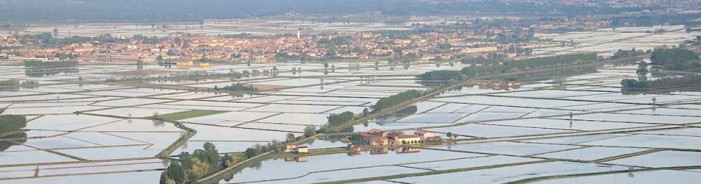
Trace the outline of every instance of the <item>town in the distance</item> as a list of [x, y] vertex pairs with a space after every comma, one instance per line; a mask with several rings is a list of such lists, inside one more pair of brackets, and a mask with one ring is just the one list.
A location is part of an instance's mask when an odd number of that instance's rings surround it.
[[0, 184], [62, 184], [85, 183], [129, 184], [298, 183], [428, 184], [439, 183], [483, 184], [540, 184], [571, 183], [594, 184], [696, 184], [701, 177], [701, 0], [229, 0], [72, 0], [0, 0]]

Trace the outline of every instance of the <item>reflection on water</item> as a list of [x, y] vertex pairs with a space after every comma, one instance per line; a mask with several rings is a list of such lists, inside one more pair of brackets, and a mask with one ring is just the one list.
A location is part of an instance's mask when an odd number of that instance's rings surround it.
[[484, 89], [503, 90], [509, 90], [518, 89], [523, 85], [521, 82], [515, 81], [482, 81], [478, 83], [479, 89]]
[[0, 141], [0, 152], [4, 151], [8, 149], [13, 146], [20, 145], [26, 142], [27, 140], [27, 134], [23, 132], [21, 133], [17, 133], [10, 135], [2, 137], [0, 137], [1, 140], [2, 138], [2, 141]]
[[37, 67], [26, 67], [25, 70], [25, 75], [29, 77], [43, 77], [60, 74], [74, 74], [79, 73], [79, 71], [78, 67], [73, 66], [75, 67], [59, 67], [55, 68]]
[[517, 79], [520, 81], [539, 81], [567, 77], [594, 73], [598, 72], [595, 66], [579, 66], [581, 67], [567, 68], [555, 70], [551, 70], [532, 72], [525, 72], [518, 75], [513, 75], [505, 80]]
[[421, 150], [421, 148], [417, 146], [411, 146], [389, 147], [379, 147], [365, 146], [361, 146], [351, 145], [350, 148], [351, 151], [347, 153], [350, 156], [362, 155], [364, 153], [368, 153], [371, 155], [384, 155], [389, 153], [390, 151], [395, 153], [396, 154], [400, 154], [419, 153]]
[[309, 160], [309, 156], [303, 155], [302, 156], [292, 157], [288, 157], [284, 158], [284, 161], [287, 162], [307, 162]]
[[[333, 155], [339, 155], [345, 152], [349, 156], [354, 157], [366, 154], [371, 155], [382, 155], [393, 156], [399, 154], [405, 154], [420, 153], [421, 150], [420, 147], [414, 146], [388, 147], [379, 147], [357, 146], [350, 146], [351, 149], [347, 151], [339, 152]], [[221, 177], [224, 182], [228, 182], [232, 181], [235, 175], [240, 173], [247, 168], [250, 168], [255, 170], [259, 170], [265, 166], [262, 163], [265, 161], [270, 162], [284, 162], [292, 164], [303, 164], [309, 162], [314, 162], [315, 156], [303, 155], [296, 155], [292, 156], [288, 156], [281, 158], [274, 157], [267, 160], [261, 160], [253, 162], [249, 162], [246, 166], [230, 171]], [[320, 158], [322, 162], [329, 160], [322, 158]], [[323, 155], [317, 155], [320, 157], [326, 157]]]

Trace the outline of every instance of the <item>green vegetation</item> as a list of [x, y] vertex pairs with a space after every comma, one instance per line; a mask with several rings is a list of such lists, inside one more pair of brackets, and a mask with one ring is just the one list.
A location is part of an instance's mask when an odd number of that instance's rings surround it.
[[464, 77], [461, 71], [455, 70], [435, 70], [437, 71], [433, 71], [427, 72], [416, 77], [420, 80], [425, 83], [428, 82], [443, 84], [448, 82], [451, 81], [455, 82], [464, 80]]
[[2, 137], [0, 138], [7, 140], [13, 140], [11, 141], [0, 141], [0, 152], [9, 149], [9, 148], [14, 146], [21, 145], [27, 142], [27, 133], [23, 132], [16, 132], [18, 133], [13, 133]]
[[504, 54], [499, 54], [495, 53], [493, 54], [489, 54], [485, 56], [479, 55], [481, 56], [465, 56], [467, 55], [458, 56], [460, 62], [467, 64], [487, 63], [503, 62], [506, 58], [507, 56]]
[[10, 79], [8, 80], [4, 80], [0, 81], [0, 88], [15, 87], [19, 86], [20, 85], [20, 81], [17, 79]]
[[494, 78], [489, 78], [494, 80], [517, 81], [515, 80], [522, 81], [531, 81], [546, 80], [556, 78], [566, 77], [586, 74], [593, 73], [597, 72], [596, 66], [591, 65], [589, 66], [585, 66], [565, 67], [554, 69], [547, 70], [527, 71], [521, 72], [517, 74], [502, 77]]
[[221, 88], [220, 88], [217, 86], [214, 87], [214, 90], [220, 90], [234, 92], [257, 92], [258, 90], [257, 88], [241, 83], [236, 83], [234, 84], [225, 86]]
[[640, 81], [633, 79], [625, 79], [621, 81], [622, 91], [625, 94], [650, 93], [669, 93], [675, 91], [694, 91], [701, 90], [701, 75], [688, 75], [688, 76], [672, 78], [664, 78], [656, 80], [652, 80]]
[[347, 111], [340, 114], [332, 114], [327, 117], [329, 125], [333, 126], [341, 124], [349, 121], [353, 119], [354, 117], [354, 113]]
[[246, 159], [255, 157], [256, 156], [260, 155], [267, 152], [279, 153], [283, 152], [283, 144], [277, 141], [273, 140], [272, 142], [268, 143], [265, 145], [261, 145], [257, 144], [250, 148], [248, 148], [244, 151], [244, 155]]
[[658, 65], [662, 66], [667, 69], [674, 70], [697, 70], [701, 68], [701, 64], [699, 61], [699, 56], [691, 50], [683, 48], [656, 48], [652, 53], [651, 58], [650, 58], [653, 65]]
[[[154, 37], [149, 37], [141, 35], [135, 35], [131, 38], [123, 38], [114, 37], [109, 34], [104, 34], [93, 37], [76, 36], [60, 37], [55, 33], [54, 34], [48, 33], [40, 33], [38, 34], [32, 34], [16, 35], [14, 36], [19, 37], [20, 43], [24, 45], [37, 45], [45, 47], [58, 47], [75, 44], [81, 44], [88, 43], [97, 45], [113, 43], [130, 43], [134, 41], [144, 43], [144, 44], [157, 43], [164, 39], [153, 36]], [[75, 55], [68, 53], [54, 53], [53, 56], [62, 59], [75, 59]]]
[[160, 181], [161, 184], [169, 184], [173, 183], [175, 184], [192, 183], [198, 179], [208, 174], [216, 171], [235, 161], [234, 157], [226, 153], [223, 158], [220, 155], [214, 144], [207, 142], [203, 146], [204, 149], [196, 149], [191, 156], [187, 151], [179, 155], [178, 160], [171, 161], [170, 165], [162, 173]]
[[[347, 111], [340, 114], [331, 114], [327, 117], [328, 123], [324, 125], [321, 126], [320, 131], [321, 132], [335, 132], [332, 130], [354, 119], [355, 117], [354, 113]], [[306, 128], [305, 131], [306, 133]]]
[[0, 90], [5, 90], [14, 91], [19, 89], [20, 87], [25, 88], [34, 88], [38, 86], [40, 84], [36, 81], [32, 80], [27, 80], [21, 81], [17, 79], [10, 79], [8, 80], [4, 80], [0, 81]]
[[407, 90], [409, 91], [402, 92], [388, 97], [382, 98], [378, 101], [376, 103], [374, 106], [374, 111], [381, 111], [397, 105], [407, 101], [418, 97], [421, 96], [421, 92], [416, 90]]
[[19, 130], [25, 127], [27, 122], [26, 116], [22, 115], [0, 115], [0, 134]]
[[74, 60], [54, 61], [50, 61], [30, 60], [26, 60], [24, 61], [24, 65], [25, 67], [44, 68], [52, 68], [69, 67], [73, 67], [78, 66], [78, 61]]
[[178, 112], [174, 113], [166, 114], [160, 116], [158, 115], [154, 115], [155, 119], [165, 120], [169, 121], [173, 121], [192, 118], [210, 115], [215, 114], [224, 113], [225, 111], [204, 110], [190, 110], [188, 111]]
[[636, 71], [637, 77], [638, 75], [638, 80], [642, 81], [646, 81], [647, 79], [648, 69], [647, 71], [648, 64], [645, 62], [640, 62]]
[[317, 132], [316, 133], [316, 128], [312, 125], [307, 125], [304, 129], [304, 136], [306, 137], [310, 137], [315, 136]]
[[470, 67], [466, 67], [462, 69], [462, 73], [469, 77], [476, 76], [480, 76], [492, 74], [498, 74], [510, 72], [516, 72], [520, 71], [562, 66], [576, 64], [582, 64], [589, 63], [598, 59], [596, 53], [587, 53], [583, 54], [577, 54], [553, 56], [548, 57], [534, 58], [522, 60], [504, 62], [503, 64], [497, 64], [477, 66]]
[[25, 75], [32, 77], [41, 77], [49, 75], [53, 75], [61, 73], [77, 73], [78, 71], [77, 65], [78, 67], [79, 62], [75, 60], [49, 61], [30, 60], [24, 60], [25, 71]]
[[615, 52], [611, 59], [615, 60], [616, 59], [625, 59], [625, 62], [634, 62], [638, 59], [633, 57], [638, 56], [644, 54], [644, 52], [640, 50], [640, 51], [635, 49], [629, 50], [622, 50], [620, 49], [616, 52]]
[[39, 85], [38, 81], [30, 80], [25, 80], [20, 83], [20, 86], [24, 88], [31, 88], [35, 87]]
[[[77, 64], [75, 65], [68, 63], [63, 62], [65, 61], [57, 61], [60, 63], [54, 64], [44, 64], [32, 63], [27, 67], [25, 67], [25, 75], [31, 77], [41, 77], [63, 73], [68, 74], [78, 73], [79, 71]], [[52, 62], [43, 62], [46, 63], [54, 63]]]

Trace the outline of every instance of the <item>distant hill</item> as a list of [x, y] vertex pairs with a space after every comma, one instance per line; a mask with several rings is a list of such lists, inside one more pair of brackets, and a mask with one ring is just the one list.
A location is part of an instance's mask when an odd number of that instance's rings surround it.
[[556, 8], [559, 14], [572, 15], [591, 13], [612, 13], [637, 10], [645, 8], [598, 8], [561, 5], [554, 3], [536, 3], [528, 1], [520, 2], [504, 2], [491, 0], [483, 1], [466, 0], [458, 1], [398, 0], [0, 0], [0, 22], [53, 22], [57, 21], [66, 22], [148, 22], [171, 21], [199, 21], [203, 19], [237, 18], [248, 17], [261, 17], [281, 15], [291, 12], [306, 16], [323, 16], [364, 15], [369, 12], [381, 12], [381, 15], [403, 16], [410, 15], [429, 15], [452, 14], [482, 13], [517, 14], [546, 14]]

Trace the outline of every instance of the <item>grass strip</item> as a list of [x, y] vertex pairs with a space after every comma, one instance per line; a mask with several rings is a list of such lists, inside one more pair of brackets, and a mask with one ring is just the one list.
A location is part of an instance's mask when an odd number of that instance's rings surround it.
[[167, 121], [175, 121], [179, 120], [192, 118], [210, 115], [222, 113], [227, 112], [225, 111], [204, 110], [190, 110], [188, 111], [178, 112], [174, 113], [166, 114], [163, 115], [163, 119]]

